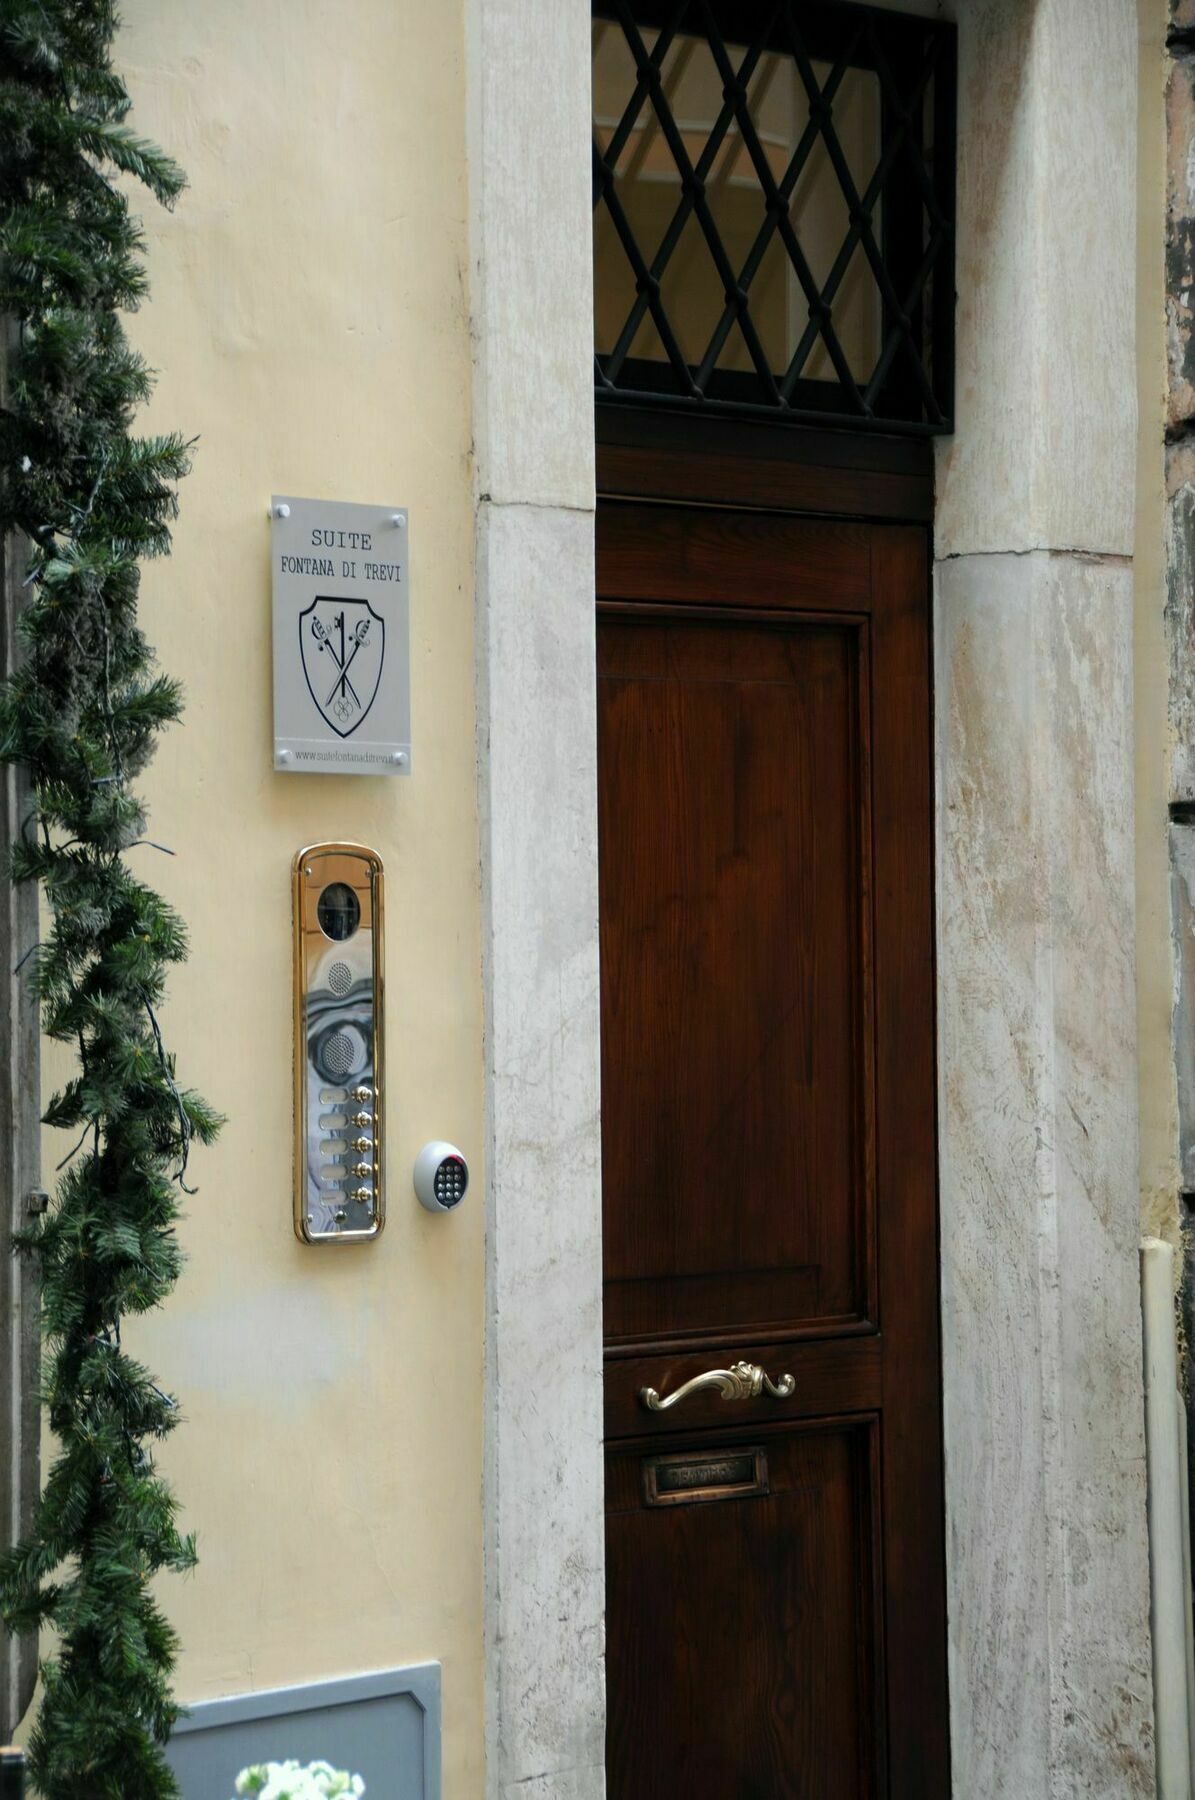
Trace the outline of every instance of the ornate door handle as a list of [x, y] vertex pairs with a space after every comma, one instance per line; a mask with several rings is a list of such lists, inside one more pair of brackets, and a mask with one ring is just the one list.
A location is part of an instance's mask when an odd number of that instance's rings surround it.
[[791, 1373], [785, 1373], [775, 1383], [761, 1366], [739, 1360], [728, 1369], [714, 1369], [698, 1375], [683, 1384], [665, 1399], [653, 1387], [640, 1389], [639, 1399], [647, 1410], [658, 1412], [670, 1409], [691, 1394], [713, 1388], [717, 1390], [723, 1399], [741, 1400], [761, 1397], [764, 1392], [775, 1399], [786, 1399], [794, 1393], [795, 1381]]

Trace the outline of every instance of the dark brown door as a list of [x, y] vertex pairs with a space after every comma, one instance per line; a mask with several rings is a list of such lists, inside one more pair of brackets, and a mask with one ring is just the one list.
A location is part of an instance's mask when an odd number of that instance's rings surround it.
[[607, 1468], [609, 1791], [612, 1800], [945, 1800], [947, 1781], [934, 1111], [929, 616], [925, 530], [611, 501], [598, 510], [598, 626]]

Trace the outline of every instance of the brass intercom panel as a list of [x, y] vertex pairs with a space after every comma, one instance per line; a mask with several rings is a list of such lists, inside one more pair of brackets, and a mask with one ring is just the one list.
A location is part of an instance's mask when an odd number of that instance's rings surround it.
[[293, 864], [294, 927], [295, 1143], [294, 1225], [304, 1243], [357, 1242], [377, 1238], [384, 1224], [383, 868], [380, 858], [366, 847], [349, 843], [317, 843], [300, 851]]

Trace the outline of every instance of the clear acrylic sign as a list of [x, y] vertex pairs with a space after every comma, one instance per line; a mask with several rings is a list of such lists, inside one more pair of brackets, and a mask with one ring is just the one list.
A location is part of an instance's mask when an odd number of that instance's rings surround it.
[[401, 508], [305, 499], [281, 495], [272, 500], [273, 671], [274, 675], [274, 766], [278, 771], [353, 774], [409, 774], [411, 766], [409, 670], [409, 553], [407, 512]]

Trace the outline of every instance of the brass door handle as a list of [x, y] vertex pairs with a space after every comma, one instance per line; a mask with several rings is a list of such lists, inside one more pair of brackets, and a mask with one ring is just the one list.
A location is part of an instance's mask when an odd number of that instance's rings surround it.
[[662, 1398], [656, 1388], [646, 1387], [640, 1390], [639, 1399], [647, 1410], [658, 1412], [670, 1409], [691, 1394], [713, 1388], [725, 1399], [740, 1400], [757, 1398], [765, 1393], [775, 1399], [787, 1399], [795, 1391], [795, 1380], [791, 1373], [785, 1373], [775, 1383], [761, 1366], [739, 1360], [728, 1369], [714, 1369], [695, 1376], [666, 1398]]

